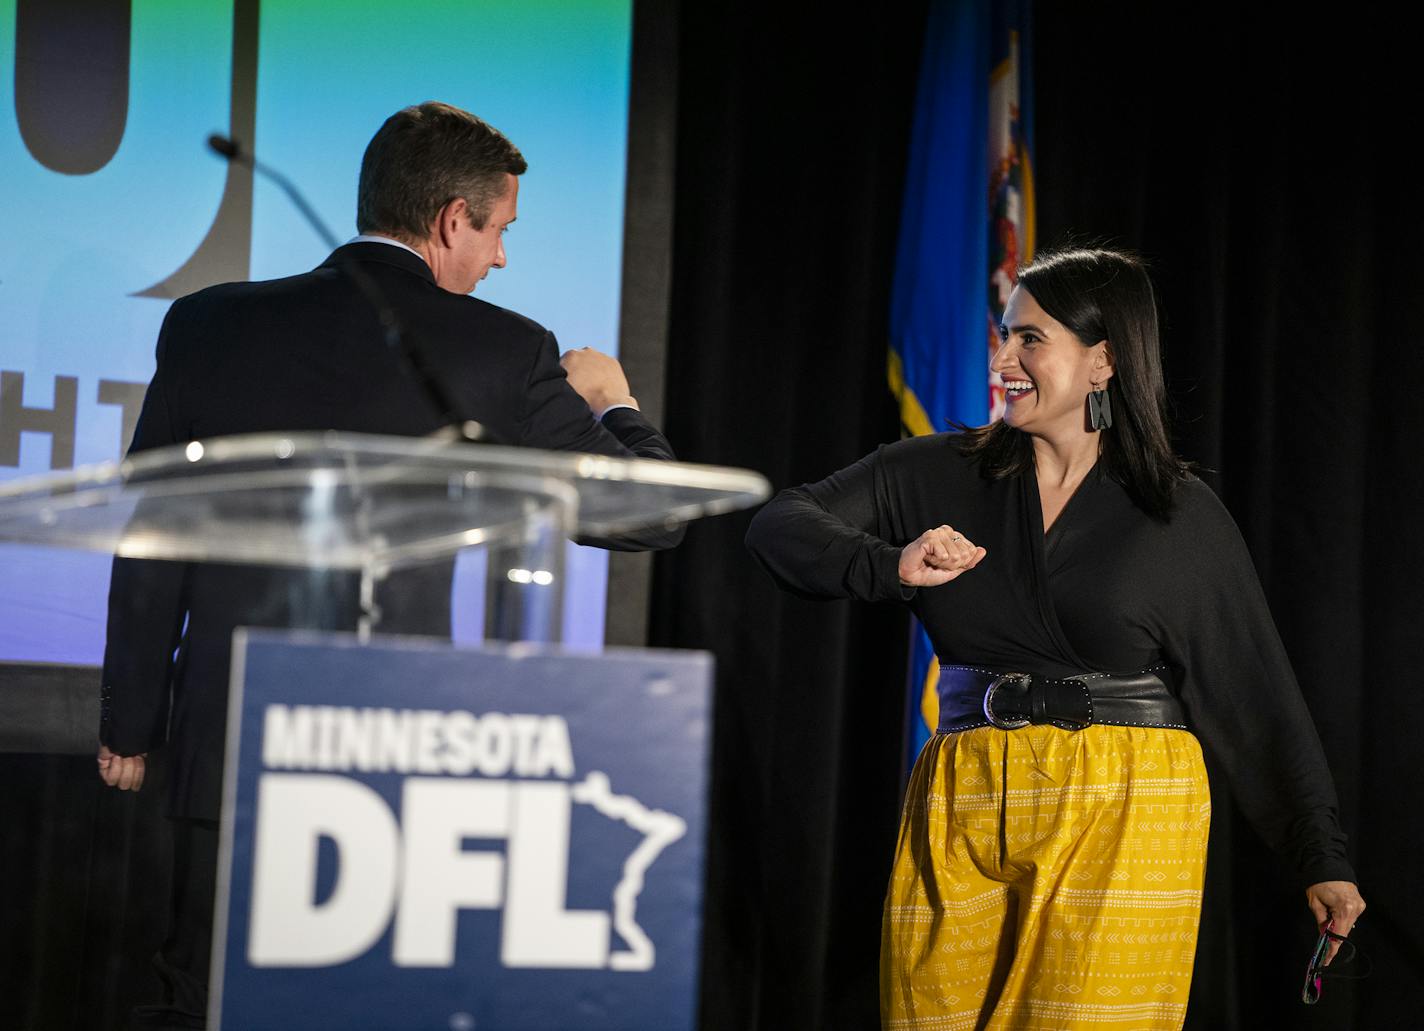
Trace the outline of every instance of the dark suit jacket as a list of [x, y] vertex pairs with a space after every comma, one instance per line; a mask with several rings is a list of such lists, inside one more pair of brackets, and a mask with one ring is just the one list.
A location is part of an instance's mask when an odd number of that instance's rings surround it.
[[[664, 437], [633, 409], [615, 409], [600, 424], [563, 375], [553, 334], [519, 314], [438, 287], [422, 258], [381, 242], [344, 245], [313, 272], [275, 281], [219, 285], [174, 302], [159, 334], [156, 372], [148, 389], [130, 453], [210, 437], [256, 432], [326, 430], [417, 436], [439, 430], [443, 420], [399, 356], [387, 345], [373, 304], [351, 273], [353, 264], [382, 295], [427, 366], [450, 393], [457, 418], [478, 420], [502, 443], [621, 456], [674, 457]], [[147, 752], [168, 742], [171, 765], [171, 810], [175, 815], [216, 818], [219, 810], [232, 629], [239, 626], [354, 628], [358, 610], [352, 574], [118, 559], [113, 565], [101, 707], [101, 741], [122, 756]], [[450, 564], [445, 563], [395, 575], [383, 585], [383, 632], [449, 635]], [[633, 545], [667, 546], [676, 536], [632, 537]]]

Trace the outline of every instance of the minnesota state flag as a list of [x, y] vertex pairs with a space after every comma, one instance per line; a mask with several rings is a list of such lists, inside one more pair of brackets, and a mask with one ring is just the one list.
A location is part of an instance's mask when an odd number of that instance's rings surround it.
[[[891, 300], [888, 382], [897, 400], [904, 432], [915, 435], [942, 432], [952, 421], [977, 426], [1003, 414], [1003, 387], [987, 368], [998, 339], [998, 326], [1019, 265], [1032, 259], [1034, 236], [1029, 0], [931, 0], [918, 89]], [[909, 753], [912, 760], [936, 727], [938, 666], [928, 635], [917, 624], [913, 629], [909, 698]]]

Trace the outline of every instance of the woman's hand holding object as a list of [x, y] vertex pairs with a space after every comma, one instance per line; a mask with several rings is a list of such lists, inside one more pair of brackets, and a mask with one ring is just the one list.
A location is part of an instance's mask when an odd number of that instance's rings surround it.
[[985, 557], [986, 549], [975, 545], [948, 525], [942, 525], [926, 532], [902, 550], [898, 568], [900, 582], [906, 586], [919, 587], [934, 587], [950, 581], [977, 565]]
[[[1321, 932], [1328, 929], [1342, 936], [1349, 936], [1366, 905], [1355, 883], [1346, 881], [1326, 881], [1310, 885], [1306, 892], [1308, 905]], [[1338, 942], [1331, 941], [1325, 962], [1327, 966], [1340, 947]]]

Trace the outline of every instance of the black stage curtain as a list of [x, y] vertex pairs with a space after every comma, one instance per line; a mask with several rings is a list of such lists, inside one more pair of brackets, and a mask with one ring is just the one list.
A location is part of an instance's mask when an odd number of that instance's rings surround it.
[[4, 783], [0, 836], [0, 1027], [22, 1031], [48, 1031], [121, 1028], [131, 1007], [157, 1000], [162, 987], [148, 961], [164, 938], [170, 883], [170, 824], [162, 815], [166, 774], [161, 761], [152, 764], [143, 792], [120, 794], [99, 782], [93, 755], [4, 754], [0, 756], [0, 783]]
[[[1414, 392], [1424, 377], [1421, 203], [1399, 141], [1412, 133], [1411, 33], [1396, 23], [1300, 24], [1259, 15], [1177, 22], [1154, 7], [1040, 4], [1035, 25], [1039, 244], [1102, 239], [1146, 254], [1160, 288], [1180, 447], [1226, 500], [1248, 541], [1334, 770], [1368, 910], [1355, 936], [1375, 967], [1368, 981], [1329, 983], [1318, 1007], [1298, 1001], [1313, 930], [1300, 891], [1240, 817], [1218, 776], [1206, 906], [1188, 1028], [1379, 1028], [1416, 1027], [1424, 1002], [1419, 871], [1424, 825], [1411, 806], [1423, 786], [1413, 754], [1424, 710], [1409, 659], [1424, 567], [1416, 514], [1424, 501], [1424, 424]], [[750, 14], [736, 6], [684, 5], [673, 299], [666, 412], [670, 439], [687, 459], [755, 467], [780, 487], [823, 476], [898, 433], [883, 387], [886, 305], [922, 13], [876, 11], [853, 24]], [[713, 649], [719, 662], [702, 1015], [706, 1029], [874, 1028], [879, 906], [897, 819], [906, 624], [894, 610], [807, 602], [778, 594], [740, 548], [746, 517], [726, 517], [692, 528], [682, 549], [657, 559], [653, 644]]]
[[[889, 8], [851, 23], [809, 9], [799, 17], [755, 4], [681, 5], [677, 177], [665, 427], [681, 458], [755, 468], [779, 486], [820, 478], [898, 434], [898, 416], [885, 388], [885, 323], [924, 7]], [[708, 1029], [819, 1029], [876, 1027], [878, 913], [895, 841], [908, 620], [897, 608], [807, 603], [780, 594], [742, 547], [749, 514], [692, 524], [683, 546], [655, 563], [651, 644], [712, 650], [718, 663], [701, 1025]]]

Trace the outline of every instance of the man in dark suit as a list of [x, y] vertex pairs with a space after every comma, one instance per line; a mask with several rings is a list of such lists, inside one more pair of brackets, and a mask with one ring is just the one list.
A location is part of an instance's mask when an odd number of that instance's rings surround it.
[[[221, 284], [174, 302], [159, 334], [156, 371], [148, 389], [130, 452], [217, 436], [264, 431], [336, 430], [417, 436], [441, 429], [448, 421], [477, 421], [498, 442], [541, 448], [670, 459], [672, 451], [661, 434], [642, 417], [617, 360], [586, 348], [560, 356], [552, 333], [520, 315], [468, 296], [490, 270], [506, 266], [502, 235], [515, 219], [523, 156], [503, 135], [466, 111], [431, 102], [396, 113], [379, 129], [362, 159], [356, 237], [314, 271], [273, 282]], [[205, 1012], [231, 639], [234, 627], [310, 625], [302, 598], [311, 574], [265, 568], [121, 560], [114, 562], [103, 683], [99, 768], [105, 783], [125, 790], [142, 787], [148, 751], [165, 747], [175, 836], [174, 898], [169, 936], [155, 961], [168, 989], [165, 1004], [135, 1015], [141, 1027], [202, 1027]], [[449, 564], [390, 577], [380, 630], [449, 634]], [[328, 629], [355, 626], [355, 580], [329, 576], [315, 588], [338, 604], [321, 619]], [[677, 537], [655, 534], [621, 540], [623, 546], [666, 546]], [[452, 412], [433, 399], [416, 366], [438, 381]], [[385, 327], [396, 324], [415, 360], [389, 345]]]

